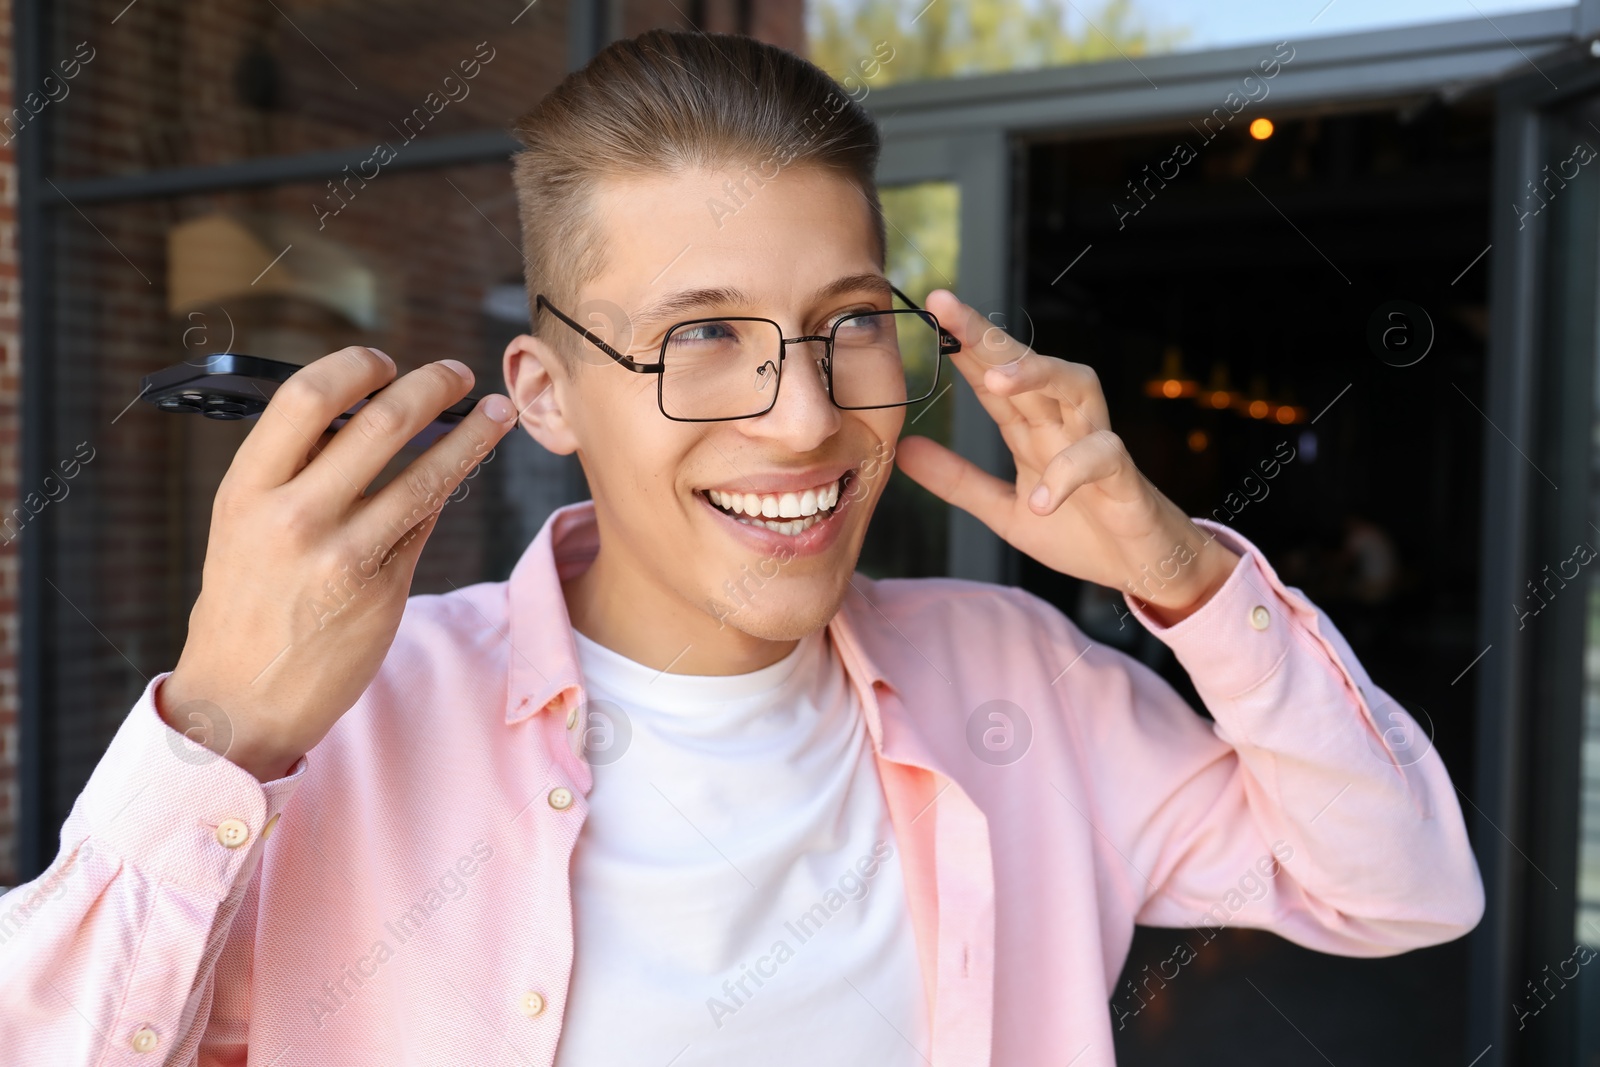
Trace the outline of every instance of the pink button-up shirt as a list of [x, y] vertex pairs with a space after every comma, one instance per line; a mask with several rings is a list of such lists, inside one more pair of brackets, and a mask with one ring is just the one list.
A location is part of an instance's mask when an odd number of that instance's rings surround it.
[[[872, 580], [860, 575], [828, 629], [861, 701], [896, 837], [930, 1010], [933, 1067], [1092, 1067], [1113, 1064], [1111, 999], [1135, 926], [1261, 926], [1317, 950], [1372, 957], [1451, 940], [1474, 927], [1484, 907], [1480, 878], [1446, 769], [1414, 722], [1370, 678], [1324, 614], [1281, 580], [1250, 542], [1223, 525], [1196, 520], [1242, 556], [1226, 583], [1200, 609], [1168, 628], [1127, 606], [1178, 657], [1216, 721], [1205, 722], [1156, 673], [1121, 652], [1095, 644], [1052, 606], [1021, 590], [952, 579]], [[584, 755], [583, 689], [560, 581], [591, 562], [599, 543], [590, 502], [555, 512], [506, 581], [410, 598], [393, 647], [366, 693], [286, 777], [266, 783], [169, 728], [154, 710], [155, 676], [117, 733], [63, 826], [59, 857], [41, 877], [0, 899], [0, 1061], [31, 1065], [551, 1065], [561, 1030], [574, 950], [569, 864], [593, 780]]]

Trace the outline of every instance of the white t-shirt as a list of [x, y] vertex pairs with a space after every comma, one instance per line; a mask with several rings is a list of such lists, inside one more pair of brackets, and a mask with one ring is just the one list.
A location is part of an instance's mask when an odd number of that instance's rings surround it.
[[555, 1067], [692, 1067], [744, 1062], [783, 1067], [855, 1062], [895, 1067], [925, 1064], [930, 1047], [926, 1001], [899, 855], [860, 704], [824, 631], [818, 631], [775, 665], [735, 677], [663, 674], [574, 634], [589, 698], [586, 727], [594, 776], [589, 812], [573, 854], [575, 963]]

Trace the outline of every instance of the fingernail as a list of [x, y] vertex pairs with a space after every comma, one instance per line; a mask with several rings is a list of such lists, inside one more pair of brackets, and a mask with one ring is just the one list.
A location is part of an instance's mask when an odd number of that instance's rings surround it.
[[464, 379], [468, 381], [472, 381], [472, 375], [470, 369], [463, 363], [454, 359], [444, 359], [436, 362], [447, 367]]
[[370, 351], [374, 352], [388, 362], [392, 370], [395, 366], [393, 358], [389, 356], [386, 352], [376, 347], [368, 346]]
[[1047, 506], [1049, 499], [1049, 492], [1047, 487], [1043, 482], [1036, 487], [1030, 497], [1030, 505], [1039, 508]]
[[508, 399], [497, 394], [491, 394], [485, 401], [483, 407], [484, 413], [496, 422], [507, 423], [511, 421], [515, 414], [515, 409]]

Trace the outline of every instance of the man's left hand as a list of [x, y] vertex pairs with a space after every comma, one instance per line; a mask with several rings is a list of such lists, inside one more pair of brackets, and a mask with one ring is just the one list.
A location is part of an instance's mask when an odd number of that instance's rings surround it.
[[925, 305], [963, 349], [950, 358], [996, 423], [1013, 456], [1017, 473], [1013, 486], [926, 437], [903, 437], [895, 455], [901, 470], [938, 497], [973, 514], [1009, 544], [1058, 572], [1131, 593], [1160, 625], [1170, 625], [1201, 607], [1232, 572], [1240, 555], [1200, 529], [1137, 469], [1120, 438], [1111, 431], [1108, 408], [1097, 374], [1089, 366], [1035, 353], [943, 288], [930, 294]]

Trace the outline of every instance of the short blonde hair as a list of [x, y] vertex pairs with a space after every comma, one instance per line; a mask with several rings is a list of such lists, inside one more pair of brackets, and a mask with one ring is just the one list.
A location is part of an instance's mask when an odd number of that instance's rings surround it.
[[605, 250], [590, 207], [596, 180], [610, 176], [657, 175], [688, 168], [753, 168], [755, 181], [771, 180], [786, 166], [822, 167], [857, 185], [871, 208], [880, 269], [884, 264], [887, 231], [874, 175], [881, 150], [881, 135], [871, 115], [822, 69], [791, 52], [747, 36], [657, 29], [610, 44], [580, 69], [573, 72], [513, 124], [512, 133], [524, 147], [512, 158], [533, 334], [538, 334], [543, 317], [534, 297], [540, 293], [570, 316], [578, 290], [603, 270]]

